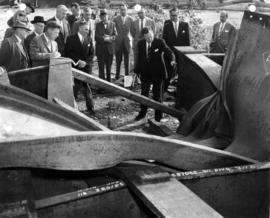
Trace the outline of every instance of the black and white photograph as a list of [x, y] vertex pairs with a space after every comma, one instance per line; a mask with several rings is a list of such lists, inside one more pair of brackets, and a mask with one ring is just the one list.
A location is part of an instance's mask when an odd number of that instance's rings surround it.
[[22, 0], [0, 0], [0, 218], [223, 218], [270, 218], [270, 0]]

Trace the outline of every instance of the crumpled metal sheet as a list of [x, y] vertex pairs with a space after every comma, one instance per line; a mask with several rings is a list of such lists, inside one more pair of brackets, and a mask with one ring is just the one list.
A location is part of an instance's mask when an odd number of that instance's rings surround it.
[[232, 57], [232, 62], [227, 77], [225, 94], [232, 117], [233, 123], [234, 140], [227, 150], [239, 154], [262, 161], [270, 158], [270, 16], [249, 12], [245, 12], [239, 32], [236, 44], [231, 53]]

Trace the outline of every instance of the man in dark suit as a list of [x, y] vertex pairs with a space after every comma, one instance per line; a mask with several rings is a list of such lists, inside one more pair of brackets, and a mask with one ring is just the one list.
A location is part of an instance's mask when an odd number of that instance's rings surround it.
[[46, 24], [46, 22], [42, 16], [35, 16], [33, 21], [30, 22], [33, 24], [34, 28], [33, 32], [27, 36], [25, 40], [24, 41], [25, 46], [30, 57], [30, 45], [32, 41], [35, 37], [40, 35], [44, 32], [44, 28]]
[[68, 11], [67, 7], [64, 5], [58, 5], [56, 11], [56, 16], [48, 20], [48, 22], [50, 21], [54, 21], [58, 23], [59, 26], [60, 24], [61, 29], [59, 35], [56, 39], [55, 41], [57, 42], [58, 46], [58, 50], [61, 54], [61, 56], [65, 56], [65, 45], [67, 37], [70, 35], [70, 27], [68, 21], [66, 20], [66, 16]]
[[167, 45], [171, 48], [173, 48], [175, 46], [190, 46], [189, 30], [189, 26], [188, 23], [184, 22], [179, 20], [179, 16], [177, 8], [174, 8], [170, 10], [170, 20], [165, 21], [163, 29], [163, 37], [162, 37], [165, 41]]
[[110, 82], [111, 80], [111, 69], [113, 58], [113, 56], [115, 52], [115, 44], [114, 42], [117, 35], [117, 32], [114, 23], [108, 20], [108, 17], [107, 12], [105, 9], [100, 11], [100, 20], [101, 20], [96, 26], [95, 36], [96, 44], [96, 54], [98, 61], [99, 73], [99, 77], [103, 79], [105, 79], [104, 68], [105, 65], [106, 67], [106, 80]]
[[[90, 7], [85, 6], [85, 7], [82, 8], [82, 20], [86, 21], [89, 27], [89, 31], [88, 36], [91, 37], [93, 43], [94, 39], [95, 21], [91, 19], [92, 15], [92, 11]], [[77, 34], [79, 29], [80, 22], [81, 20], [77, 21], [73, 24], [72, 34]], [[93, 59], [89, 61], [88, 70], [89, 70], [88, 73], [92, 74]]]
[[115, 40], [116, 60], [116, 79], [119, 79], [120, 75], [120, 71], [122, 59], [122, 56], [124, 56], [125, 74], [125, 75], [129, 75], [129, 67], [130, 65], [129, 56], [131, 48], [131, 41], [132, 41], [130, 32], [132, 23], [133, 21], [132, 17], [128, 16], [127, 13], [127, 8], [124, 4], [120, 6], [120, 13], [121, 14], [116, 17], [115, 16], [114, 22], [116, 26], [117, 34], [117, 36]]
[[[163, 30], [163, 34], [162, 38], [164, 39], [166, 43], [171, 49], [174, 53], [175, 54], [178, 67], [179, 71], [181, 67], [181, 59], [178, 55], [178, 53], [174, 47], [177, 46], [190, 46], [189, 30], [189, 26], [188, 23], [179, 20], [179, 14], [177, 8], [174, 8], [170, 10], [170, 20], [166, 20], [164, 24]], [[175, 69], [171, 68], [172, 69], [168, 69], [168, 79], [165, 84], [165, 91], [166, 91], [170, 83], [170, 81], [173, 76], [175, 72]]]
[[228, 17], [228, 15], [226, 11], [222, 11], [220, 14], [220, 22], [216, 22], [218, 23], [214, 24], [212, 38], [210, 44], [210, 52], [213, 53], [225, 53], [227, 50], [228, 45], [230, 41], [235, 35], [235, 28], [232, 24], [227, 21]]
[[[26, 49], [24, 45], [24, 40], [31, 30], [30, 29], [26, 23], [20, 22], [15, 22], [12, 27], [14, 30], [13, 34], [11, 37], [4, 39], [1, 45], [0, 52], [0, 68], [5, 68], [7, 72], [28, 68], [29, 64], [29, 57]], [[0, 69], [1, 72], [4, 69]]]
[[79, 4], [75, 2], [76, 3], [72, 3], [71, 6], [71, 10], [72, 14], [68, 16], [67, 15], [67, 20], [70, 26], [71, 31], [73, 27], [73, 24], [81, 19], [81, 13], [80, 6]]
[[[71, 35], [67, 38], [66, 49], [66, 53], [67, 57], [71, 58], [76, 64], [76, 65], [73, 64], [74, 67], [87, 73], [89, 72], [89, 63], [93, 59], [94, 53], [94, 49], [92, 39], [88, 34], [89, 34], [89, 26], [87, 22], [85, 21], [80, 21], [78, 33]], [[76, 99], [78, 92], [80, 88], [81, 88], [85, 89], [83, 91], [85, 96], [87, 109], [91, 112], [93, 112], [94, 105], [93, 102], [92, 97], [92, 93], [89, 84], [80, 81], [76, 79], [74, 81], [75, 85], [74, 86], [74, 95]]]
[[[151, 84], [153, 84], [153, 98], [157, 101], [162, 102], [163, 97], [164, 83], [168, 76], [165, 62], [165, 58], [171, 66], [175, 65], [175, 56], [171, 50], [162, 39], [154, 38], [154, 34], [152, 30], [146, 27], [142, 29], [142, 33], [144, 37], [144, 39], [138, 42], [138, 61], [136, 65], [135, 72], [136, 74], [140, 75], [141, 81], [141, 85], [142, 89], [141, 94], [148, 97], [150, 89]], [[147, 106], [141, 104], [141, 110], [135, 120], [139, 120], [145, 117], [147, 112]], [[162, 118], [162, 112], [158, 110], [155, 110], [155, 120], [159, 122]]]
[[51, 21], [46, 24], [45, 28], [45, 32], [39, 36], [35, 37], [32, 41], [30, 45], [30, 51], [29, 49], [30, 57], [32, 62], [32, 66], [44, 66], [48, 65], [51, 58], [56, 58], [61, 56], [61, 55], [58, 51], [58, 46], [55, 40], [58, 36], [61, 28], [55, 21]]

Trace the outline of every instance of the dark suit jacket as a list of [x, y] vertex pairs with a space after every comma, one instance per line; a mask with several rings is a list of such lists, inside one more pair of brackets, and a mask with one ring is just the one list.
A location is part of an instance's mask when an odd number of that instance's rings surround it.
[[29, 54], [30, 46], [30, 45], [32, 41], [36, 36], [35, 32], [32, 32], [32, 33], [28, 35], [24, 41], [25, 47], [27, 50]]
[[153, 43], [152, 41], [150, 51], [147, 56], [146, 45], [146, 40], [144, 39], [138, 42], [138, 58], [135, 70], [135, 73], [141, 75], [142, 82], [143, 81], [157, 81], [166, 80], [168, 77], [168, 75], [166, 67], [165, 59], [170, 63], [171, 61], [175, 61], [175, 57], [172, 51], [166, 44], [163, 39], [154, 38]]
[[[58, 46], [58, 50], [61, 54], [61, 56], [65, 56], [65, 45], [67, 37], [70, 35], [70, 27], [68, 21], [65, 19], [63, 19], [63, 24], [64, 28], [62, 29], [61, 30], [58, 37], [57, 37], [55, 41], [57, 42]], [[48, 22], [51, 21], [56, 21], [55, 17], [54, 17], [50, 19], [49, 18]]]
[[48, 53], [57, 52], [58, 50], [58, 46], [56, 42], [54, 41], [52, 41], [52, 51], [51, 49], [48, 45], [46, 40], [44, 34], [40, 34], [42, 35], [35, 37], [32, 41], [30, 45], [30, 51], [29, 49], [30, 57], [32, 62], [32, 66], [41, 66], [48, 65], [49, 63]]
[[20, 43], [19, 43], [17, 38], [14, 35], [10, 37], [5, 39], [4, 39], [1, 45], [0, 54], [0, 66], [2, 66], [6, 68], [7, 72], [17, 70], [24, 69], [28, 68], [29, 64], [29, 58], [26, 50], [24, 46]]
[[94, 51], [92, 39], [91, 37], [87, 37], [87, 39], [85, 39], [83, 45], [81, 42], [79, 38], [78, 34], [73, 34], [68, 37], [67, 40], [65, 50], [66, 48], [66, 56], [70, 58], [75, 62], [79, 62], [77, 61], [80, 60], [84, 61], [88, 63], [92, 60], [94, 53]]
[[210, 46], [210, 52], [222, 53], [226, 52], [229, 42], [235, 35], [235, 33], [236, 31], [234, 26], [228, 22], [227, 21], [219, 37], [219, 31], [221, 23], [222, 22], [219, 22], [215, 24], [213, 28], [213, 32], [211, 41]]
[[163, 38], [168, 46], [170, 47], [179, 46], [190, 46], [189, 30], [189, 26], [188, 23], [179, 21], [178, 32], [178, 33], [176, 36], [174, 28], [173, 23], [171, 20], [167, 20], [166, 22], [165, 20], [163, 31]]
[[76, 17], [72, 14], [73, 15], [69, 15], [67, 18], [67, 20], [70, 26], [71, 31], [73, 27], [73, 25], [75, 22], [80, 20], [80, 17]]
[[131, 17], [127, 15], [125, 19], [125, 23], [123, 23], [121, 15], [115, 17], [114, 22], [116, 26], [117, 34], [117, 36], [115, 42], [116, 51], [118, 51], [120, 49], [122, 42], [123, 40], [126, 47], [128, 51], [130, 51], [132, 38], [131, 37], [131, 28], [133, 20], [132, 17]]
[[95, 34], [96, 46], [96, 53], [97, 57], [101, 56], [102, 55], [106, 52], [107, 52], [111, 55], [113, 55], [115, 52], [115, 42], [105, 42], [104, 40], [104, 36], [105, 34], [111, 36], [117, 36], [117, 32], [115, 26], [115, 25], [113, 22], [109, 21], [107, 25], [107, 27], [105, 30], [104, 23], [102, 22], [97, 23], [96, 28]]

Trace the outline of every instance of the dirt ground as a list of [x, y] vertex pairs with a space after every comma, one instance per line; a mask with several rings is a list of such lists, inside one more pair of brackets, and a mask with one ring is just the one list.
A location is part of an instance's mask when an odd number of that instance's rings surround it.
[[[140, 105], [137, 103], [120, 96], [115, 96], [110, 93], [106, 93], [101, 94], [94, 91], [95, 110], [95, 114], [89, 114], [86, 109], [85, 103], [82, 95], [79, 95], [78, 102], [79, 110], [98, 121], [102, 124], [112, 129], [122, 126], [129, 123], [132, 123], [140, 108]], [[203, 20], [202, 26], [207, 29], [207, 38], [210, 42], [212, 31], [212, 27], [219, 19], [219, 11], [195, 11], [196, 15]], [[2, 41], [4, 32], [7, 27], [6, 23], [9, 17], [6, 11], [6, 9], [0, 8], [0, 42]], [[162, 124], [166, 125], [168, 127], [173, 131], [175, 131], [180, 122], [176, 119], [166, 114], [162, 120]], [[243, 13], [243, 12], [231, 11], [233, 12], [229, 12], [229, 21], [239, 29]], [[48, 19], [54, 16], [55, 10], [53, 9], [37, 9], [35, 14], [30, 15], [30, 21], [36, 15], [41, 15]], [[95, 58], [95, 62], [93, 71], [96, 76], [98, 73], [97, 63]], [[149, 108], [148, 118], [153, 118], [153, 110]], [[164, 103], [170, 105], [174, 105], [174, 99], [169, 99], [171, 100]], [[112, 74], [116, 73], [115, 72], [115, 61], [112, 68]], [[131, 53], [131, 68], [133, 65], [133, 56]], [[140, 88], [138, 85], [134, 91], [140, 92]], [[122, 68], [121, 73], [125, 72]]]

